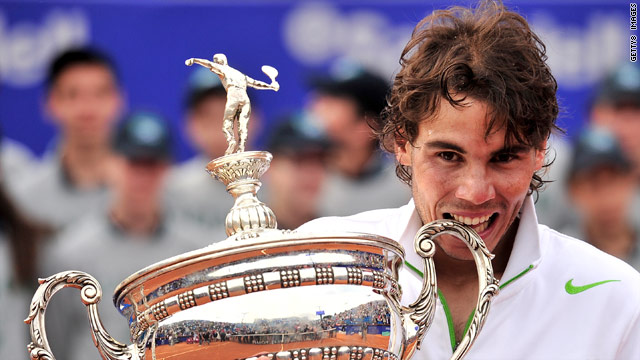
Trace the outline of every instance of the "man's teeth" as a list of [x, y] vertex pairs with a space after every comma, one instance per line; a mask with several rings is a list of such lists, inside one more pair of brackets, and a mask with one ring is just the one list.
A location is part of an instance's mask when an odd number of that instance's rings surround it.
[[491, 215], [486, 215], [481, 217], [477, 217], [471, 218], [472, 217], [459, 216], [455, 214], [452, 214], [453, 218], [458, 221], [464, 223], [465, 225], [469, 225], [473, 226], [474, 230], [477, 232], [481, 232], [485, 230], [488, 226], [489, 222], [488, 221], [491, 217]]

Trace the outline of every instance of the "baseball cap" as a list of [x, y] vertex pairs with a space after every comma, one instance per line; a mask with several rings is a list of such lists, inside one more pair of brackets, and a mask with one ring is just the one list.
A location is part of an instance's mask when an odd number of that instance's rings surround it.
[[299, 113], [295, 114], [290, 114], [282, 117], [277, 123], [278, 124], [269, 135], [267, 141], [267, 150], [273, 153], [293, 152], [298, 154], [308, 152], [313, 152], [317, 151], [322, 152], [329, 150], [331, 143], [323, 130], [315, 126], [308, 113]]
[[156, 114], [148, 112], [136, 112], [125, 117], [115, 133], [113, 144], [116, 151], [131, 160], [140, 161], [170, 161], [172, 154], [172, 147], [171, 134], [167, 122], [160, 116]]
[[363, 113], [378, 116], [386, 105], [386, 97], [390, 88], [388, 82], [381, 77], [355, 64], [343, 64], [333, 69], [328, 76], [312, 76], [309, 82], [312, 89], [319, 93], [339, 97], [349, 98], [355, 101]]
[[607, 76], [601, 85], [596, 98], [596, 103], [607, 103], [621, 106], [628, 105], [636, 107], [640, 107], [640, 67], [632, 63], [624, 63], [613, 72]]
[[187, 89], [185, 97], [185, 107], [188, 109], [192, 109], [198, 105], [203, 100], [211, 96], [221, 96], [226, 97], [226, 92], [218, 76], [206, 68], [202, 67], [197, 67], [190, 75], [187, 81]]
[[617, 168], [623, 171], [629, 171], [631, 168], [631, 164], [622, 151], [617, 140], [611, 132], [604, 128], [591, 128], [584, 131], [579, 137], [575, 144], [572, 161], [569, 173], [571, 177], [578, 173], [604, 166]]

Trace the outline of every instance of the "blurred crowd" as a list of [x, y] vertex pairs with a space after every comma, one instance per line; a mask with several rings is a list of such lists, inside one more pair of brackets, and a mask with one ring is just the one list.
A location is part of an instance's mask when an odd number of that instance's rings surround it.
[[[126, 91], [122, 88], [117, 67], [105, 53], [89, 48], [71, 50], [57, 56], [48, 69], [44, 110], [57, 129], [57, 137], [43, 157], [37, 158], [22, 144], [0, 136], [0, 306], [9, 318], [0, 325], [0, 359], [26, 359], [27, 327], [22, 323], [38, 278], [69, 269], [87, 271], [101, 282], [107, 298], [119, 282], [148, 264], [225, 239], [224, 218], [234, 202], [222, 183], [210, 178], [204, 170], [208, 161], [223, 155], [227, 145], [222, 129], [226, 92], [217, 76], [204, 68], [194, 69], [187, 85], [181, 123], [199, 155], [177, 165], [173, 159], [173, 136], [164, 115], [124, 108]], [[319, 216], [352, 214], [372, 209], [402, 206], [410, 200], [410, 189], [396, 178], [393, 158], [381, 151], [372, 129], [385, 105], [389, 82], [360, 67], [353, 66], [344, 71], [313, 78], [308, 83], [309, 98], [304, 107], [274, 119], [262, 119], [259, 111], [253, 111], [249, 125], [250, 143], [252, 130], [268, 122], [266, 150], [274, 156], [258, 196], [274, 210], [280, 229], [293, 228]], [[622, 65], [604, 78], [591, 99], [590, 115], [575, 141], [556, 133], [549, 141], [548, 183], [537, 202], [539, 222], [582, 239], [640, 269], [640, 99], [640, 69], [632, 63]], [[95, 353], [84, 311], [75, 292], [67, 290], [54, 298], [48, 313], [49, 338], [58, 359], [85, 359]], [[122, 342], [129, 338], [126, 324], [107, 300], [100, 306], [104, 324]]]

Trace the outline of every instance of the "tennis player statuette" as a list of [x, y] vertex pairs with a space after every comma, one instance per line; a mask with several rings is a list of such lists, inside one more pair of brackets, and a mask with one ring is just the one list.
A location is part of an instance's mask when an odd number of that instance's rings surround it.
[[[192, 58], [185, 61], [186, 66], [190, 66], [195, 63], [205, 67], [220, 77], [221, 82], [227, 92], [227, 100], [224, 115], [223, 129], [228, 145], [225, 156], [235, 152], [244, 152], [248, 133], [248, 124], [251, 110], [250, 105], [250, 100], [247, 94], [247, 87], [252, 87], [258, 89], [270, 89], [275, 91], [279, 91], [279, 84], [275, 79], [278, 74], [276, 69], [267, 65], [262, 66], [262, 70], [271, 80], [270, 84], [265, 83], [251, 78], [228, 65], [227, 59], [224, 54], [215, 54], [213, 58], [213, 62], [204, 59]], [[234, 134], [234, 126], [237, 126], [237, 130], [239, 143], [236, 142], [236, 137]]]
[[197, 63], [208, 67], [222, 78], [228, 93], [227, 108], [234, 116], [225, 116], [225, 132], [229, 130], [226, 121], [239, 121], [239, 147], [235, 150], [235, 138], [230, 139], [227, 154], [210, 162], [207, 167], [211, 175], [224, 183], [236, 200], [226, 220], [227, 239], [204, 248], [180, 255], [149, 266], [125, 279], [116, 289], [113, 298], [115, 306], [129, 324], [131, 345], [126, 345], [113, 339], [101, 323], [97, 307], [103, 293], [96, 279], [85, 273], [74, 271], [62, 272], [41, 280], [41, 284], [33, 298], [26, 323], [30, 324], [32, 342], [28, 347], [32, 359], [54, 359], [45, 333], [45, 312], [49, 299], [59, 290], [66, 287], [77, 287], [89, 316], [90, 330], [99, 352], [104, 359], [132, 360], [191, 359], [386, 360], [409, 359], [418, 348], [433, 319], [437, 298], [433, 239], [442, 234], [452, 234], [466, 243], [476, 261], [479, 278], [479, 295], [474, 315], [468, 330], [451, 359], [460, 359], [466, 354], [481, 328], [488, 312], [491, 299], [498, 289], [491, 265], [491, 255], [478, 235], [471, 229], [453, 220], [437, 221], [424, 225], [415, 236], [415, 250], [424, 260], [424, 278], [420, 295], [408, 307], [400, 304], [402, 293], [398, 280], [399, 270], [403, 265], [404, 251], [396, 241], [376, 235], [361, 233], [308, 233], [276, 229], [275, 214], [255, 196], [261, 185], [259, 178], [268, 168], [272, 156], [266, 152], [245, 152], [246, 124], [249, 113], [246, 85], [277, 90], [276, 69], [262, 68], [272, 80], [270, 84], [258, 82], [229, 67], [224, 56], [218, 54], [213, 63], [197, 59], [187, 60], [187, 65]]

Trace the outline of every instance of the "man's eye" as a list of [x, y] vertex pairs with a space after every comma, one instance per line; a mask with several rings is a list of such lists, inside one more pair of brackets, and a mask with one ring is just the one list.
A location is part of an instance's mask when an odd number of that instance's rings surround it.
[[455, 161], [459, 160], [459, 155], [453, 152], [441, 152], [437, 155], [441, 158], [446, 161]]
[[493, 161], [503, 163], [511, 161], [517, 158], [518, 157], [514, 154], [510, 153], [503, 153], [495, 155]]

